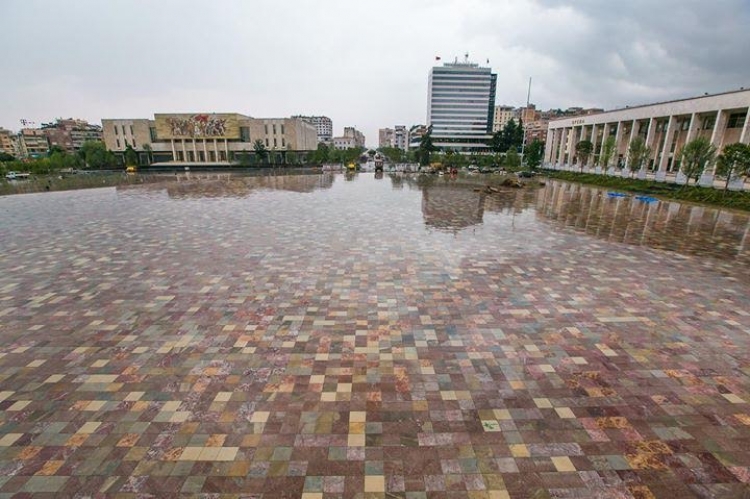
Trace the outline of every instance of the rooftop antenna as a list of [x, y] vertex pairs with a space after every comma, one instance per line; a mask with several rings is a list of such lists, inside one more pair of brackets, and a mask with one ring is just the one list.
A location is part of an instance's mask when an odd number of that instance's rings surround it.
[[465, 54], [465, 62], [468, 63], [469, 61], [469, 54], [467, 51]]

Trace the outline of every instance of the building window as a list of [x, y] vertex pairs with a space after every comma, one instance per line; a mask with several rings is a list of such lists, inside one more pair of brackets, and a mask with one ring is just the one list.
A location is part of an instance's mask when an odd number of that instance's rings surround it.
[[269, 147], [269, 140], [266, 136], [265, 143], [266, 147]]
[[282, 142], [282, 147], [286, 147], [285, 140], [285, 139], [283, 136], [281, 140]]
[[276, 124], [273, 124], [272, 126], [273, 130], [273, 134], [276, 135], [277, 131], [276, 126]]
[[134, 148], [137, 147], [135, 138], [133, 136], [132, 140], [132, 144]]
[[273, 140], [274, 148], [278, 147], [277, 146], [277, 140], [274, 136]]
[[705, 130], [713, 129], [715, 124], [715, 117], [711, 116], [712, 117], [705, 117], [703, 121], [703, 125], [702, 129]]
[[279, 127], [281, 127], [281, 134], [284, 135], [285, 133], [284, 129], [284, 125], [283, 124]]
[[734, 113], [729, 116], [727, 128], [740, 128], [744, 127], [746, 118], [746, 113]]
[[264, 126], [265, 130], [265, 134], [268, 135], [268, 126], [266, 123]]
[[116, 145], [118, 149], [121, 147], [119, 138], [117, 139], [116, 140]]
[[150, 132], [150, 135], [151, 141], [156, 141], [157, 139], [156, 127], [151, 127], [149, 128]]
[[240, 127], [240, 129], [241, 141], [245, 142], [249, 142], [250, 141], [250, 137], [249, 128], [247, 127]]
[[124, 142], [126, 149], [129, 145], [127, 138], [125, 138], [124, 141]]
[[133, 126], [131, 124], [129, 127], [131, 136], [134, 136]]
[[119, 131], [117, 125], [114, 125], [114, 127], [115, 135], [119, 135]]
[[125, 125], [121, 125], [122, 133], [123, 136], [126, 135]]

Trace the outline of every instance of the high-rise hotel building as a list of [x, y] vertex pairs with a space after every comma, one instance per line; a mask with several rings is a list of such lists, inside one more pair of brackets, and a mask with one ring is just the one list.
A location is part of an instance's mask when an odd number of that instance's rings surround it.
[[463, 62], [453, 61], [431, 69], [429, 77], [427, 123], [432, 129], [432, 142], [437, 148], [459, 151], [486, 150], [491, 137], [495, 103], [496, 75], [487, 67], [482, 67], [467, 60]]

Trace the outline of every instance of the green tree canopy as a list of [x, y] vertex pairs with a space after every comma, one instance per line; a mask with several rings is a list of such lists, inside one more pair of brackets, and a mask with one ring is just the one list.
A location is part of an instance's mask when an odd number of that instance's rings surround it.
[[602, 146], [600, 158], [600, 165], [605, 169], [608, 167], [611, 160], [614, 155], [616, 144], [616, 138], [613, 136], [608, 136], [604, 142]]
[[124, 155], [125, 166], [136, 166], [138, 163], [138, 156], [132, 146], [128, 145], [125, 150]]
[[645, 142], [641, 137], [637, 137], [632, 140], [628, 150], [628, 159], [627, 166], [632, 175], [632, 173], [641, 169], [644, 163], [650, 156], [652, 152], [651, 148], [647, 147]]
[[587, 162], [589, 157], [593, 150], [593, 143], [589, 140], [581, 140], [575, 145], [576, 154], [578, 157], [581, 170], [582, 172], [583, 167]]
[[106, 167], [115, 165], [115, 161], [113, 155], [107, 151], [105, 144], [100, 141], [87, 141], [82, 146], [79, 153], [88, 168], [97, 169], [101, 169]]
[[718, 158], [717, 167], [717, 174], [721, 175], [726, 177], [725, 189], [727, 189], [730, 181], [733, 176], [746, 177], [750, 176], [750, 145], [741, 143], [734, 143], [725, 147], [722, 153]]
[[422, 167], [430, 164], [431, 153], [435, 150], [432, 140], [432, 127], [430, 126], [425, 134], [421, 138], [418, 150], [419, 150], [419, 162]]
[[699, 137], [684, 145], [680, 153], [681, 163], [681, 171], [686, 177], [686, 186], [689, 179], [693, 178], [697, 182], [704, 170], [712, 164], [716, 156], [716, 148], [707, 137]]
[[266, 160], [268, 155], [268, 151], [264, 143], [261, 139], [256, 139], [253, 143], [253, 148], [257, 156], [262, 160]]
[[541, 165], [544, 153], [545, 143], [537, 139], [536, 139], [526, 148], [525, 155], [525, 162], [528, 167], [532, 169], [539, 167]]

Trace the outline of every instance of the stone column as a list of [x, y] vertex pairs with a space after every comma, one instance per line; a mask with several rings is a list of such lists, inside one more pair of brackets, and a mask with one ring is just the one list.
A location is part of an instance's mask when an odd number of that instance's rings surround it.
[[571, 127], [568, 137], [568, 148], [567, 146], [568, 154], [568, 158], [567, 165], [569, 170], [573, 170], [573, 158], [575, 155], [575, 148], [577, 132], [576, 127]]
[[625, 153], [625, 165], [627, 170], [629, 171], [629, 150], [632, 143], [636, 135], [636, 127], [638, 124], [637, 120], [632, 120], [630, 134], [628, 139], [627, 146]]
[[603, 130], [601, 143], [599, 146], [599, 165], [595, 168], [595, 173], [600, 174], [604, 171], [606, 171], [607, 165], [601, 165], [601, 158], [603, 147], [609, 136], [610, 130], [610, 124], [606, 122], [603, 126]]
[[593, 167], [596, 162], [596, 149], [598, 136], [597, 135], [597, 125], [592, 123], [591, 140], [593, 146], [591, 154], [588, 162], [587, 163], [587, 167]]
[[172, 161], [176, 161], [177, 160], [175, 146], [173, 137], [171, 140], [170, 138], [172, 153]]
[[552, 153], [554, 146], [554, 142], [556, 134], [556, 131], [550, 131], [548, 128], [548, 139], [545, 145], [544, 162], [544, 166], [551, 162]]
[[561, 130], [560, 147], [558, 152], [558, 156], [557, 165], [561, 168], [565, 158], [565, 150], [567, 142], [568, 128], [562, 128]]
[[[619, 156], [620, 147], [623, 133], [623, 122], [618, 120], [617, 124], [617, 128], [615, 142], [616, 142], [615, 149], [613, 152], [614, 158], [611, 159], [618, 162]], [[614, 174], [614, 170], [617, 169], [613, 167], [609, 167], [607, 170], [612, 174]]]
[[194, 162], [198, 163], [198, 156], [197, 151], [196, 142], [195, 138], [192, 138], [192, 143], [194, 155], [193, 158]]
[[218, 146], [218, 142], [216, 138], [214, 138], [213, 141], [214, 150], [215, 154], [215, 161], [218, 163], [220, 160]]
[[673, 139], [675, 125], [677, 121], [676, 117], [674, 115], [670, 115], [665, 136], [664, 144], [661, 152], [656, 181], [666, 181], [666, 172]]
[[[652, 144], [654, 140], [657, 122], [656, 118], [652, 117], [649, 120], [647, 135], [645, 141], [645, 147], [651, 147], [652, 151], [651, 155], [653, 155], [653, 151]], [[644, 159], [644, 163], [641, 167], [637, 173], [637, 179], [646, 179], [646, 176], [649, 163], [652, 158], [648, 157]]]
[[745, 118], [744, 126], [743, 126], [739, 141], [741, 143], [747, 144], [750, 143], [750, 108], [749, 108]]
[[181, 141], [183, 156], [183, 162], [186, 162], [187, 160], [186, 148], [185, 144], [185, 140], [184, 137]]
[[204, 162], [208, 163], [209, 161], [208, 155], [207, 152], [206, 139], [204, 136], [203, 141], [203, 146], [204, 158]]
[[228, 147], [227, 139], [225, 137], [224, 140], [224, 148], [226, 156], [226, 160], [229, 164], [230, 161]]
[[[718, 110], [717, 113], [710, 141], [717, 149], [717, 151], [720, 151], [722, 145], [726, 122], [726, 117], [727, 113], [723, 110]], [[715, 171], [715, 162], [710, 169], [704, 170], [698, 182], [700, 186], [707, 187], [713, 186]]]

